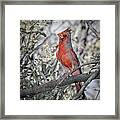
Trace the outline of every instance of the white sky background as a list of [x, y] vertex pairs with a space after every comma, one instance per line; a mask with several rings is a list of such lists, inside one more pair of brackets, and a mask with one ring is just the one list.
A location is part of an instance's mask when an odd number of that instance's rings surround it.
[[[61, 115], [115, 115], [115, 6], [113, 5], [81, 5], [75, 5], [63, 6], [59, 5], [55, 6], [49, 5], [41, 5], [43, 6], [37, 5], [26, 5], [28, 6], [20, 5], [6, 5], [5, 10], [5, 114], [8, 115], [56, 115], [54, 114]], [[100, 100], [96, 101], [91, 100], [83, 101], [82, 100], [78, 101], [77, 100], [63, 101], [38, 100], [20, 101], [20, 67], [19, 63], [20, 59], [20, 33], [19, 29], [20, 25], [20, 20], [26, 20], [30, 19], [31, 20], [35, 19], [36, 20], [50, 19], [53, 20], [63, 20], [67, 19], [74, 20], [100, 20], [100, 30], [101, 36], [100, 34], [101, 41], [100, 39], [101, 44], [100, 46], [101, 68], [100, 79], [101, 87]]]

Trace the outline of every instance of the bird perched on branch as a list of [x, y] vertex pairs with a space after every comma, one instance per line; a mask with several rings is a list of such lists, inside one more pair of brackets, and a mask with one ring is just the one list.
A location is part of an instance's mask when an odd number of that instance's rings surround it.
[[[76, 54], [73, 49], [71, 41], [71, 30], [72, 29], [68, 28], [62, 32], [57, 34], [59, 38], [59, 42], [58, 47], [57, 45], [58, 50], [56, 54], [57, 59], [61, 62], [61, 64], [69, 69], [73, 76], [77, 75], [82, 74], [81, 69], [77, 69], [75, 72], [71, 72], [74, 70], [79, 67], [80, 64]], [[78, 91], [79, 93], [79, 91], [81, 88], [81, 84], [82, 83], [78, 82], [76, 83], [75, 84], [77, 93]]]

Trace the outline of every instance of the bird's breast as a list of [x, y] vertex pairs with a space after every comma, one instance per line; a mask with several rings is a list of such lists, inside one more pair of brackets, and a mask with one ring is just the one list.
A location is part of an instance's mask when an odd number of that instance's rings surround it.
[[66, 45], [63, 45], [59, 46], [59, 48], [56, 54], [57, 59], [65, 66], [70, 69], [72, 68], [72, 62], [70, 58], [69, 51], [70, 53], [70, 49], [68, 49], [64, 46]]

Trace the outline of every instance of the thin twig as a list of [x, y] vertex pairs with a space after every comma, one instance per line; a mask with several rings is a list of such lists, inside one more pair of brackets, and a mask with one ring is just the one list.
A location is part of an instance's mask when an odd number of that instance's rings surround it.
[[99, 64], [100, 62], [101, 61], [98, 61], [94, 62], [86, 63], [82, 65], [81, 65], [74, 70], [69, 74], [71, 74], [77, 70], [83, 67], [84, 66], [92, 64]]
[[86, 21], [86, 22], [90, 29], [96, 36], [99, 40], [100, 39], [99, 35], [100, 36], [99, 34], [101, 33], [98, 33], [96, 29], [94, 29], [90, 23]]
[[95, 98], [96, 101], [100, 93], [100, 90], [98, 90], [98, 92]]

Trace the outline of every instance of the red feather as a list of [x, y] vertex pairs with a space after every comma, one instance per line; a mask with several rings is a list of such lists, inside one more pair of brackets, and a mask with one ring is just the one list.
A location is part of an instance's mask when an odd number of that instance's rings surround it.
[[[71, 72], [78, 67], [79, 67], [80, 64], [76, 54], [73, 49], [72, 47], [71, 40], [70, 30], [68, 29], [66, 29], [66, 30], [58, 34], [59, 38], [59, 41], [58, 50], [56, 54], [57, 59], [61, 62], [62, 65], [68, 68]], [[71, 74], [75, 76], [76, 75], [81, 74], [81, 70], [77, 69], [79, 70], [77, 70]], [[81, 86], [79, 82], [77, 83], [75, 83], [77, 92], [80, 90]]]

